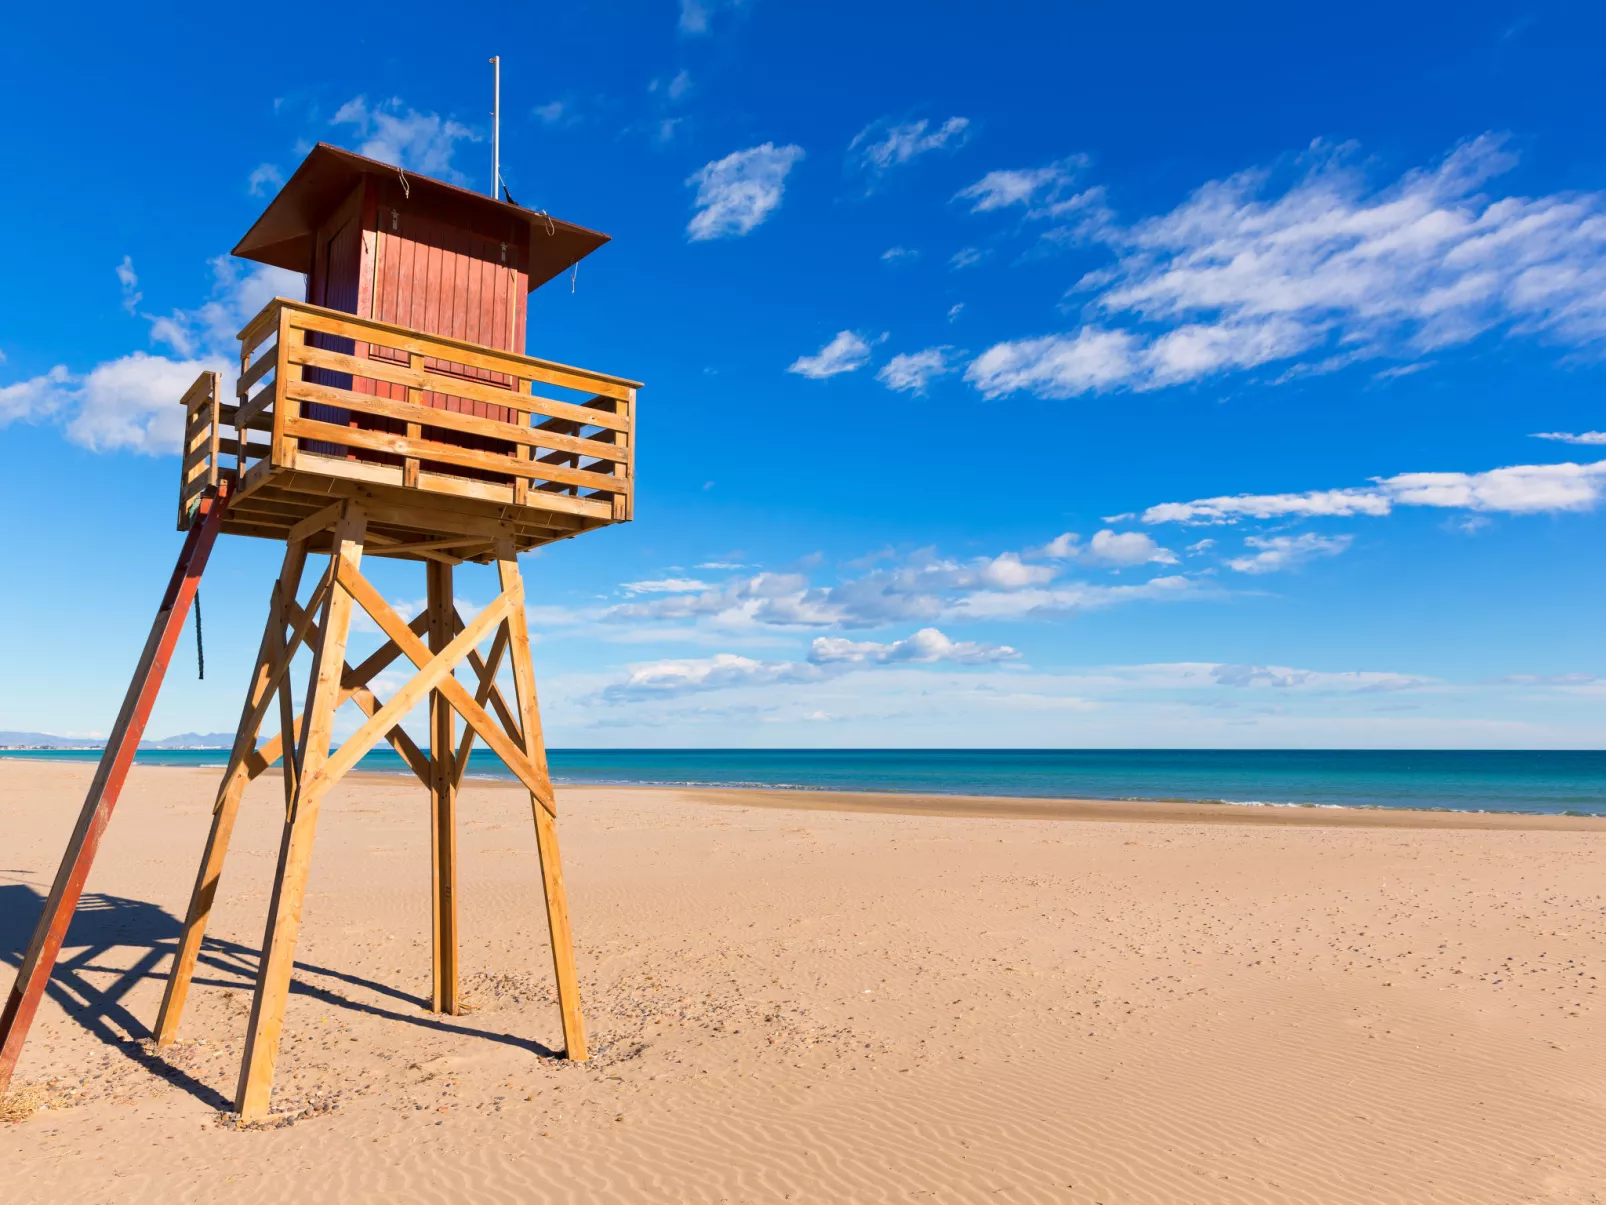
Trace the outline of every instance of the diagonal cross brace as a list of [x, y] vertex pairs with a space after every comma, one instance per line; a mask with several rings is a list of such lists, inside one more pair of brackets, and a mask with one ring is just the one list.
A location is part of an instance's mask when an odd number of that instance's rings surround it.
[[[526, 786], [550, 815], [557, 815], [550, 789], [523, 750], [498, 726], [451, 672], [514, 607], [523, 607], [522, 589], [505, 590], [438, 655], [434, 655], [359, 572], [342, 565], [336, 580], [421, 670], [388, 707], [412, 692], [409, 708], [429, 690], [439, 690], [451, 705]], [[330, 770], [345, 759], [347, 745], [329, 763]]]

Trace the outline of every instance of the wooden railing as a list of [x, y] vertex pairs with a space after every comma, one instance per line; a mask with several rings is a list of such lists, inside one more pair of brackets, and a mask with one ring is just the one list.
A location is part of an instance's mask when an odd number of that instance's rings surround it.
[[[223, 424], [221, 400], [221, 375], [213, 370], [201, 373], [180, 401], [185, 413], [181, 455], [178, 513], [178, 530], [189, 530], [191, 514], [206, 489], [217, 485], [220, 473], [220, 429]], [[233, 419], [233, 407], [229, 407], [229, 422]]]
[[[281, 298], [273, 301], [242, 331], [238, 407], [220, 406], [214, 374], [204, 374], [186, 397], [186, 449], [181, 511], [200, 490], [202, 473], [216, 481], [220, 458], [232, 452], [239, 496], [280, 470], [325, 474], [618, 521], [632, 518], [634, 405], [637, 382], [403, 328]], [[234, 426], [233, 446], [220, 446], [219, 425]], [[252, 432], [267, 432], [270, 441], [252, 440]]]

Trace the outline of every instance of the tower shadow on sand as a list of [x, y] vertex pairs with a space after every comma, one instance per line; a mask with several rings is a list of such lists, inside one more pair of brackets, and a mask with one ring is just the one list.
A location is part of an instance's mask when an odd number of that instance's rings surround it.
[[[124, 997], [143, 979], [164, 979], [183, 927], [179, 918], [153, 903], [104, 893], [83, 893], [46, 992], [71, 1019], [103, 1044], [209, 1106], [229, 1111], [234, 1101], [148, 1048], [152, 1030], [123, 1004]], [[405, 1023], [441, 1033], [464, 1035], [520, 1048], [552, 1060], [563, 1054], [533, 1039], [453, 1024], [449, 1018], [427, 1012], [429, 1000], [376, 981], [297, 960], [290, 994], [311, 997], [331, 1008]], [[26, 883], [0, 884], [0, 959], [13, 969], [19, 967], [46, 898]], [[208, 935], [197, 960], [210, 973], [195, 977], [198, 984], [250, 992], [256, 987], [259, 950]], [[366, 990], [421, 1011], [421, 1015], [355, 1000], [338, 989], [341, 984]], [[330, 985], [307, 981], [307, 976], [334, 982]]]

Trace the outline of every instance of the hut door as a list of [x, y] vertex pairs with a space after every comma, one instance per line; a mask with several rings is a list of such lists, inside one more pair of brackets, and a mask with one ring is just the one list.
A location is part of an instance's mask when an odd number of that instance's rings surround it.
[[[322, 244], [312, 283], [312, 303], [350, 313], [356, 313], [360, 265], [360, 223], [354, 213]], [[309, 367], [304, 370], [304, 379], [311, 383], [347, 390], [353, 389], [353, 374]], [[345, 426], [351, 423], [351, 413], [347, 408], [308, 402], [306, 409], [308, 419]], [[347, 355], [355, 354], [355, 340], [318, 332], [306, 332], [307, 341], [315, 347]], [[308, 452], [350, 458], [355, 453], [343, 446], [316, 440], [306, 443]]]

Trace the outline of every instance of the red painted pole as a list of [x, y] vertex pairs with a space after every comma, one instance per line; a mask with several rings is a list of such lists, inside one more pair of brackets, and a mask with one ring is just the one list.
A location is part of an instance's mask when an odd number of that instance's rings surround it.
[[224, 480], [215, 496], [203, 496], [174, 570], [47, 901], [0, 1018], [0, 1094], [7, 1088], [29, 1029], [52, 972], [102, 836], [121, 791], [218, 532], [227, 503], [228, 480]]

